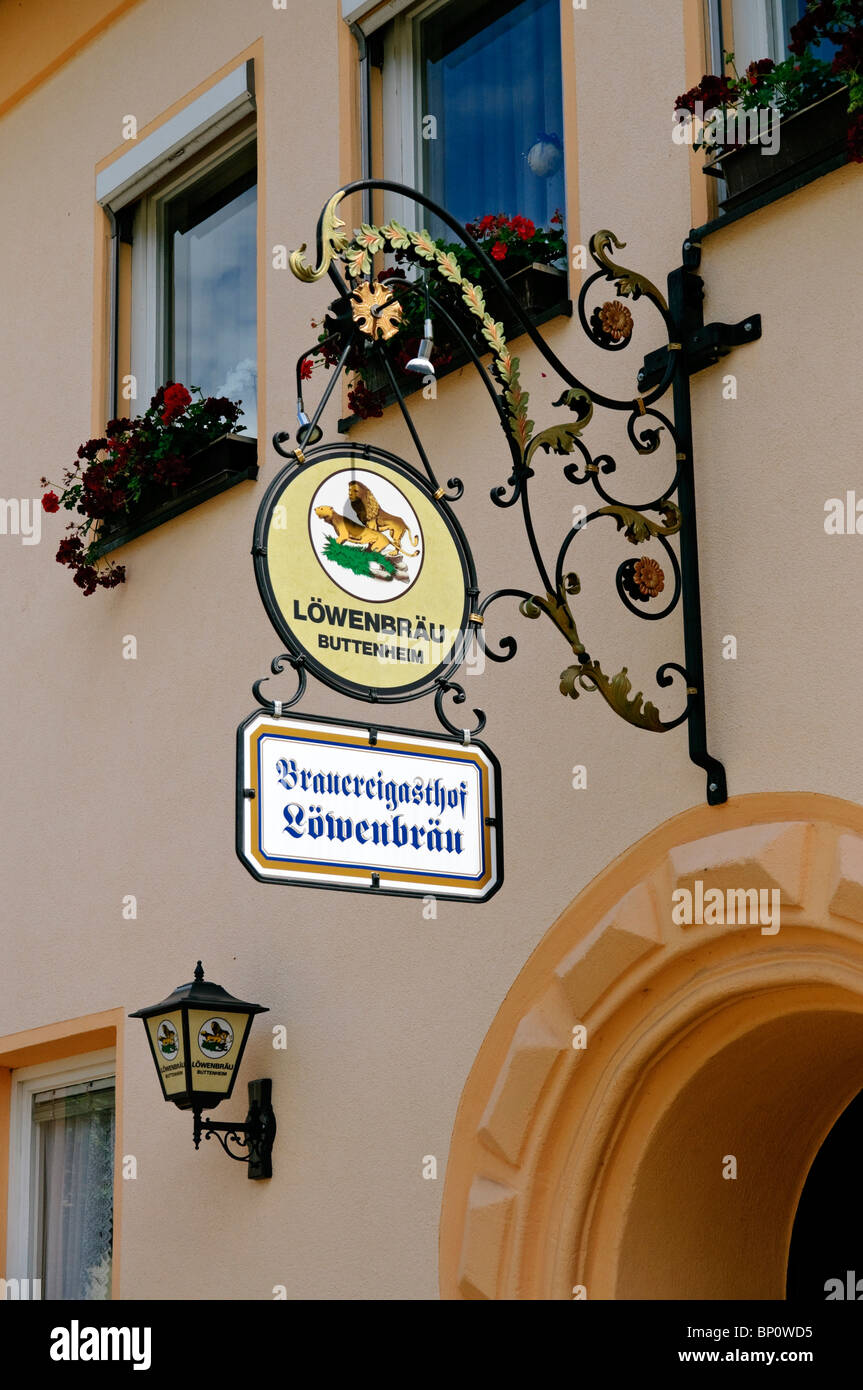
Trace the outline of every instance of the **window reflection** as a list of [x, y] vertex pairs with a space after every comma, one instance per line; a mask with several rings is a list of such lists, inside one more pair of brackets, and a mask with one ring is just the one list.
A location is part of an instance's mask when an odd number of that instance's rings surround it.
[[205, 185], [169, 206], [168, 233], [172, 267], [169, 317], [171, 374], [176, 381], [201, 387], [205, 395], [224, 396], [243, 403], [241, 422], [252, 437], [257, 434], [256, 191], [254, 170], [250, 170], [225, 188], [214, 192]]

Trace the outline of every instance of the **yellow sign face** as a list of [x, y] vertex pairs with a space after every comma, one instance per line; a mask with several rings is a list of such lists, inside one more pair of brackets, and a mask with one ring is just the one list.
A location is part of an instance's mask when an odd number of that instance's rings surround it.
[[269, 494], [257, 554], [262, 560], [258, 580], [267, 610], [277, 629], [317, 672], [356, 689], [394, 691], [424, 684], [446, 667], [465, 640], [469, 584], [467, 562], [456, 529], [420, 483], [400, 468], [371, 454], [330, 451], [325, 458], [305, 465]]
[[230, 1086], [237, 1060], [237, 1042], [241, 1040], [246, 1019], [244, 1015], [217, 1015], [201, 1010], [189, 1010], [190, 1057], [195, 1090], [226, 1093]]
[[166, 1095], [169, 1096], [185, 1090], [185, 1073], [181, 1010], [149, 1018], [146, 1022]]

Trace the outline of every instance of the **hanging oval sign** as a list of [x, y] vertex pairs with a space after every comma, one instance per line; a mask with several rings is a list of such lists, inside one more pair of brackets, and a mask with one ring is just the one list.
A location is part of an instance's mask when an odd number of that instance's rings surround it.
[[404, 461], [371, 446], [329, 446], [307, 451], [303, 465], [290, 465], [277, 476], [261, 504], [256, 521], [254, 553], [257, 582], [264, 606], [279, 635], [323, 682], [361, 698], [372, 699], [424, 687], [461, 661], [467, 641], [471, 599], [476, 592], [472, 563], [463, 533], [448, 509], [441, 507], [424, 479]]

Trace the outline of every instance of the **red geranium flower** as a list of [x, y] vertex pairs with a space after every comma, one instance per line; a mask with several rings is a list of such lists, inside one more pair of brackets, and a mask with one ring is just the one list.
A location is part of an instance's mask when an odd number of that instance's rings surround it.
[[498, 240], [491, 248], [491, 256], [498, 261], [502, 261], [507, 256], [507, 250], [506, 246], [502, 241]]
[[761, 76], [768, 74], [773, 70], [775, 65], [772, 59], [766, 58], [749, 63], [747, 70], [747, 77], [750, 85], [757, 86]]
[[77, 564], [78, 560], [83, 548], [81, 539], [77, 536], [62, 539], [55, 557], [58, 562], [64, 564]]
[[312, 375], [312, 363], [309, 357], [303, 359], [300, 370], [300, 375], [302, 380], [309, 380]]
[[42, 506], [46, 513], [56, 513], [59, 509], [60, 504], [59, 499], [55, 492], [49, 491], [44, 494], [42, 498]]
[[165, 408], [161, 416], [163, 423], [167, 424], [184, 411], [191, 401], [191, 395], [182, 384], [172, 384], [165, 389], [163, 401]]

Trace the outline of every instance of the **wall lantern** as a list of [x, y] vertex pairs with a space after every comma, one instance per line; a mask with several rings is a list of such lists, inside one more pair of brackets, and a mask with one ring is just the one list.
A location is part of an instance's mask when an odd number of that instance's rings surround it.
[[[164, 1099], [194, 1114], [193, 1140], [197, 1150], [202, 1136], [209, 1140], [214, 1134], [229, 1157], [248, 1164], [248, 1178], [259, 1179], [272, 1177], [271, 1151], [277, 1128], [271, 1104], [271, 1079], [249, 1082], [249, 1110], [245, 1122], [201, 1120], [202, 1111], [212, 1109], [231, 1096], [254, 1015], [267, 1011], [267, 1007], [238, 1000], [219, 985], [205, 981], [200, 959], [196, 966], [193, 981], [179, 986], [166, 999], [128, 1015], [143, 1020]], [[246, 1153], [235, 1153], [227, 1146], [231, 1141]]]

